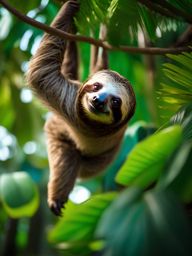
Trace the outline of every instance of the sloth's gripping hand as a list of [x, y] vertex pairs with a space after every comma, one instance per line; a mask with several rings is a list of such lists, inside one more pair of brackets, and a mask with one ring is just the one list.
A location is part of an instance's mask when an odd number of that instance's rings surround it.
[[[56, 27], [65, 31], [65, 30], [69, 30], [66, 28], [62, 29], [64, 28], [62, 27], [72, 23], [73, 19], [73, 18], [78, 11], [80, 6], [77, 0], [69, 0], [62, 6], [56, 17], [52, 23], [51, 25], [54, 27]], [[61, 25], [62, 26], [58, 27], [58, 20]]]
[[[45, 34], [42, 39], [41, 43], [36, 53], [32, 58], [29, 64], [29, 68], [27, 74], [27, 80], [30, 87], [31, 87], [38, 97], [42, 99], [45, 104], [51, 107], [51, 109], [64, 116], [67, 118], [73, 117], [73, 104], [69, 104], [75, 101], [77, 95], [78, 87], [74, 82], [68, 80], [68, 78], [61, 72], [63, 61], [65, 54], [67, 46], [67, 40], [49, 34]], [[74, 0], [68, 0], [61, 8], [51, 25], [54, 28], [59, 29], [66, 32], [71, 33], [74, 26], [73, 19], [75, 15], [79, 9], [79, 3]], [[71, 102], [69, 102], [69, 93]], [[73, 62], [72, 57], [71, 58], [71, 62]]]

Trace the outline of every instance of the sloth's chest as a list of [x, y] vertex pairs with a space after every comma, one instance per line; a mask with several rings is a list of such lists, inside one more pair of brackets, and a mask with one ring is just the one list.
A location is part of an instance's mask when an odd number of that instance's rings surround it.
[[84, 155], [84, 154], [89, 155], [97, 155], [107, 151], [114, 147], [118, 146], [121, 141], [123, 135], [123, 131], [119, 131], [118, 133], [99, 137], [95, 136], [91, 136], [88, 134], [80, 132], [78, 129], [72, 128], [68, 126], [69, 127], [67, 127], [70, 138], [72, 139], [75, 144], [77, 149]]

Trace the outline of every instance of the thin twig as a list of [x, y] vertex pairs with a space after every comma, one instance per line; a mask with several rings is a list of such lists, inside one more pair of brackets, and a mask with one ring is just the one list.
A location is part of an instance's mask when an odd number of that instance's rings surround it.
[[48, 26], [29, 17], [21, 13], [4, 0], [0, 0], [0, 2], [4, 8], [8, 10], [18, 18], [24, 22], [30, 25], [46, 32], [52, 35], [60, 37], [60, 38], [69, 40], [74, 41], [84, 42], [95, 45], [95, 46], [102, 47], [105, 49], [113, 51], [121, 51], [134, 54], [143, 54], [158, 55], [162, 55], [170, 53], [171, 54], [178, 54], [182, 52], [191, 52], [192, 48], [187, 47], [169, 48], [159, 48], [155, 47], [141, 48], [135, 47], [121, 46], [117, 47], [113, 46], [108, 43], [101, 40], [97, 40], [93, 38], [89, 37], [71, 34], [55, 28]]

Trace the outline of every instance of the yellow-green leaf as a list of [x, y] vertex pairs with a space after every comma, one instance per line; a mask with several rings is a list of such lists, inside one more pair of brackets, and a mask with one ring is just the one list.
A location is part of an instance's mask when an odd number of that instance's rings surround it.
[[13, 172], [15, 173], [2, 174], [0, 178], [0, 194], [3, 206], [6, 212], [13, 218], [27, 217], [31, 217], [34, 214], [38, 207], [39, 203], [39, 198], [37, 188], [35, 184], [29, 175], [25, 172]]
[[129, 155], [127, 159], [118, 173], [116, 177], [117, 182], [123, 185], [137, 185], [141, 187], [145, 187], [149, 185], [158, 178], [160, 172], [165, 162], [171, 154], [177, 147], [180, 143], [182, 138], [182, 128], [179, 126], [172, 126], [157, 133], [149, 137], [143, 141], [136, 145]]

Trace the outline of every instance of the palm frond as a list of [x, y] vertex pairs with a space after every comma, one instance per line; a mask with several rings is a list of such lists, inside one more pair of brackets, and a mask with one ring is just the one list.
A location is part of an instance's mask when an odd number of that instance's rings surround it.
[[192, 1], [192, 0], [181, 0], [183, 1], [177, 0], [170, 0], [166, 1], [168, 2], [175, 7], [185, 12], [186, 13], [190, 14], [191, 16]]
[[[114, 45], [127, 44], [134, 41], [137, 41], [139, 31], [145, 32], [151, 41], [155, 41], [159, 36], [168, 31], [175, 30], [184, 23], [182, 21], [163, 16], [156, 12], [150, 10], [145, 6], [140, 4], [139, 1], [135, 0], [80, 0], [80, 10], [77, 17], [76, 22], [78, 29], [81, 33], [86, 35], [91, 30], [97, 38], [98, 34], [98, 30], [100, 23], [106, 24], [108, 28], [108, 41]], [[192, 6], [190, 9], [192, 10]]]
[[109, 13], [108, 34], [109, 42], [113, 44], [126, 44], [130, 42], [130, 38], [132, 40], [137, 33], [138, 31], [138, 26], [141, 22], [141, 18], [139, 14], [139, 7], [136, 0], [112, 0], [109, 9]]
[[167, 82], [161, 83], [161, 87], [159, 91], [158, 90], [159, 107], [163, 110], [164, 116], [163, 118], [168, 118], [178, 110], [182, 106], [192, 102], [192, 53], [185, 53], [178, 55], [167, 55], [174, 63], [168, 63], [164, 64], [164, 73], [167, 78]]
[[79, 31], [83, 34], [88, 34], [90, 31], [91, 30], [94, 32], [99, 29], [98, 28], [100, 23], [106, 23], [106, 14], [108, 11], [109, 6], [111, 1], [109, 0], [101, 0], [103, 1], [97, 0], [81, 0], [80, 3], [80, 9], [77, 16], [76, 20], [76, 24], [78, 28]]

